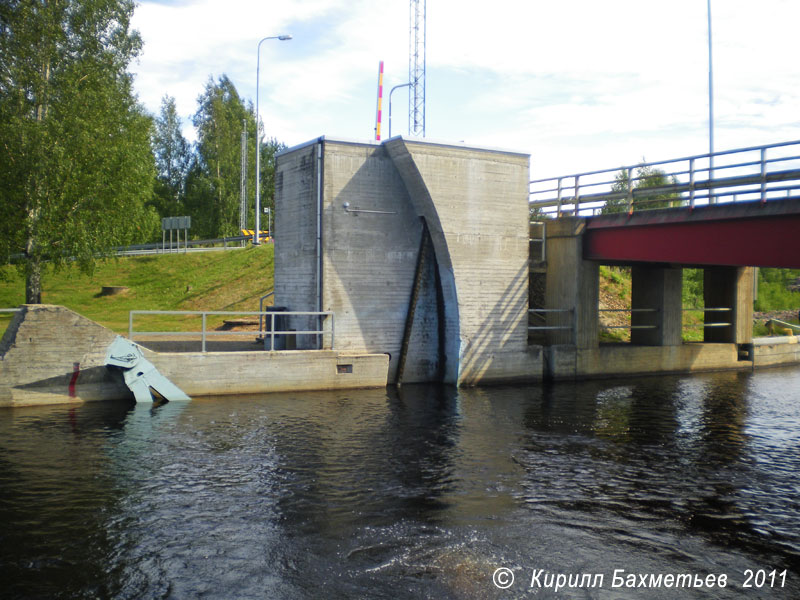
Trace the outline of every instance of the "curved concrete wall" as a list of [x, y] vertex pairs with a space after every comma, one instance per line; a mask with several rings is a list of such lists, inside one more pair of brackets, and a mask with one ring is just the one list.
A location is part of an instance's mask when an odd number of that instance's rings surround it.
[[[421, 270], [421, 289], [414, 316], [403, 382], [432, 381], [443, 373], [445, 383], [466, 384], [541, 378], [541, 348], [527, 346], [528, 272], [528, 155], [392, 138], [384, 143], [359, 143], [321, 138], [314, 143], [321, 152], [322, 165], [308, 163], [309, 145], [289, 150], [278, 156], [276, 198], [276, 302], [297, 311], [316, 302], [314, 289], [297, 287], [298, 272], [308, 280], [322, 277], [321, 306], [335, 313], [336, 348], [348, 351], [385, 352], [391, 355], [389, 380], [394, 382], [410, 307], [424, 219], [431, 237], [436, 261]], [[296, 233], [316, 229], [317, 215], [321, 215], [321, 257], [307, 255], [308, 241]], [[321, 172], [322, 180], [315, 198], [293, 192]]]

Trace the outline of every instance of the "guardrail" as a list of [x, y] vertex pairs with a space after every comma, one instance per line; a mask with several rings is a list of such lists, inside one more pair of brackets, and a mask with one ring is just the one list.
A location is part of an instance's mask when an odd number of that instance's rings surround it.
[[[631, 324], [619, 325], [605, 325], [601, 324], [600, 326], [604, 329], [656, 329], [657, 325], [635, 325]], [[650, 308], [638, 308], [636, 309], [598, 309], [598, 312], [624, 312], [633, 314], [634, 312], [639, 313], [650, 313], [659, 312], [658, 309]]]
[[573, 330], [575, 327], [574, 321], [575, 317], [575, 310], [571, 308], [569, 309], [529, 309], [529, 314], [548, 313], [553, 313], [562, 314], [567, 313], [571, 315], [572, 319], [572, 324], [565, 326], [529, 326], [527, 330], [532, 331], [563, 330]]
[[[702, 308], [683, 308], [682, 312], [730, 312], [733, 310], [728, 307], [712, 308], [700, 307]], [[714, 327], [727, 327], [733, 324], [730, 322], [713, 322], [709, 323], [703, 322], [704, 323], [692, 324], [683, 324], [684, 327], [699, 327], [701, 326], [705, 328]]]
[[[800, 140], [698, 155], [536, 180], [530, 181], [529, 200], [531, 210], [538, 209], [546, 215], [559, 217], [565, 214], [589, 216], [599, 211], [631, 213], [638, 210], [671, 207], [686, 207], [691, 209], [699, 205], [721, 202], [756, 201], [765, 202], [771, 199], [790, 197], [792, 193], [800, 189]], [[608, 203], [613, 205], [613, 211], [607, 208]]]
[[[322, 341], [321, 346], [325, 348], [324, 339], [325, 335], [330, 337], [330, 345], [328, 349], [333, 350], [335, 341], [334, 312], [289, 311], [283, 312], [255, 311], [170, 311], [148, 310], [134, 310], [129, 312], [129, 323], [128, 338], [134, 341], [135, 337], [150, 336], [164, 337], [189, 336], [201, 336], [201, 351], [206, 353], [206, 341], [209, 336], [252, 336], [256, 333], [260, 339], [270, 339], [269, 350], [275, 351], [275, 336], [300, 335], [316, 335]], [[134, 315], [164, 315], [201, 316], [201, 331], [134, 331]], [[207, 319], [208, 315], [226, 315], [270, 317], [270, 329], [264, 330], [263, 326], [259, 325], [259, 331], [207, 331]], [[316, 317], [320, 318], [320, 325], [318, 330], [275, 330], [276, 318], [291, 317], [297, 316]], [[330, 330], [325, 330], [321, 325], [329, 316], [331, 325]]]
[[[202, 251], [236, 249], [243, 246], [227, 246], [239, 242], [246, 242], [252, 240], [253, 236], [240, 235], [236, 236], [199, 240], [187, 240], [174, 246], [170, 240], [168, 247], [165, 242], [145, 244], [133, 245], [115, 248], [114, 251], [118, 254], [174, 253], [192, 251]], [[222, 248], [215, 248], [220, 244], [222, 244]]]

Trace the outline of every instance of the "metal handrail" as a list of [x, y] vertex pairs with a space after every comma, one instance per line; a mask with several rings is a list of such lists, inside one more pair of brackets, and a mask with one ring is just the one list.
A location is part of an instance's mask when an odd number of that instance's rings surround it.
[[547, 229], [545, 221], [539, 221], [531, 220], [528, 225], [536, 225], [541, 226], [541, 238], [534, 238], [529, 236], [529, 242], [541, 242], [541, 262], [546, 262]]
[[[604, 329], [657, 329], [658, 325], [635, 325], [631, 324], [621, 325], [608, 325], [600, 324], [600, 327]], [[660, 310], [656, 308], [631, 308], [629, 309], [598, 309], [598, 312], [608, 312], [651, 313], [656, 313]]]
[[[264, 313], [264, 300], [274, 295], [274, 291], [272, 291], [259, 298], [259, 311]], [[263, 316], [259, 316], [259, 330], [263, 329]]]
[[[566, 326], [528, 326], [528, 331], [562, 330], [572, 330], [575, 328], [574, 319], [572, 325]], [[574, 314], [574, 309], [570, 308], [571, 309], [529, 309], [528, 313], [567, 313]]]
[[[697, 308], [689, 307], [682, 308], [682, 312], [731, 312], [733, 309], [729, 307], [701, 307]], [[699, 323], [691, 324], [693, 323], [684, 324], [683, 327], [701, 327], [705, 328], [716, 327], [726, 327], [734, 325], [730, 322], [712, 322], [708, 323], [704, 322], [705, 323]]]
[[[331, 341], [330, 350], [335, 349], [335, 338], [334, 313], [330, 311], [292, 311], [280, 312], [258, 311], [180, 311], [158, 310], [131, 310], [129, 314], [129, 325], [128, 336], [132, 341], [135, 336], [201, 336], [201, 351], [206, 352], [206, 337], [223, 335], [228, 336], [246, 335], [251, 337], [255, 332], [263, 340], [269, 333], [270, 341], [270, 352], [275, 350], [275, 335], [312, 335], [323, 336], [330, 332]], [[201, 316], [202, 324], [201, 331], [184, 331], [162, 332], [140, 331], [134, 332], [133, 323], [135, 314], [197, 316]], [[207, 331], [207, 315], [227, 315], [250, 316], [257, 315], [262, 317], [268, 314], [271, 318], [271, 329], [265, 331], [260, 324], [258, 332], [249, 331], [243, 332], [219, 331]], [[276, 316], [313, 316], [326, 318], [331, 317], [331, 327], [329, 332], [323, 329], [313, 330], [275, 331], [275, 320]]]
[[[792, 192], [800, 189], [800, 140], [637, 164], [530, 181], [529, 200], [531, 208], [554, 209], [545, 212], [551, 216], [559, 216], [568, 211], [576, 215], [597, 212], [610, 200], [624, 200], [628, 212], [650, 208], [657, 208], [665, 203], [676, 204], [680, 207], [692, 209], [697, 205], [728, 201], [759, 201], [763, 203], [772, 198], [791, 196]], [[641, 175], [641, 168], [655, 168], [668, 184], [650, 188], [635, 187], [635, 183], [648, 179], [648, 174]], [[623, 182], [616, 178], [621, 171], [627, 175], [627, 189], [612, 191], [613, 184]], [[713, 161], [714, 158], [725, 158], [733, 162]], [[758, 157], [746, 156], [747, 153], [758, 153]], [[654, 194], [663, 197], [653, 199]]]

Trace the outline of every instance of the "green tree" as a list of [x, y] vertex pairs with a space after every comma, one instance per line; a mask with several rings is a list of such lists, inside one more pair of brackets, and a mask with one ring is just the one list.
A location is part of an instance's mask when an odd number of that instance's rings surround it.
[[152, 140], [153, 148], [158, 174], [156, 184], [156, 205], [161, 216], [177, 216], [183, 209], [187, 175], [192, 163], [192, 151], [190, 145], [181, 132], [181, 122], [177, 112], [175, 98], [166, 95], [162, 98], [160, 114], [156, 117]]
[[22, 254], [20, 266], [26, 277], [26, 303], [41, 303], [41, 274], [47, 264], [56, 268], [74, 260], [85, 271], [91, 271], [97, 256], [107, 253], [113, 246], [149, 238], [158, 222], [144, 204], [152, 195], [155, 170], [149, 140], [152, 121], [135, 101], [127, 66], [140, 50], [142, 40], [129, 28], [134, 6], [133, 0], [3, 0], [0, 4], [0, 188], [2, 196], [2, 216], [0, 220], [0, 262], [8, 262], [13, 255]]
[[[651, 166], [643, 166], [638, 168], [634, 177], [633, 190], [635, 191], [633, 203], [634, 210], [641, 209], [650, 209], [671, 207], [680, 205], [681, 201], [679, 194], [674, 192], [657, 191], [658, 189], [678, 184], [677, 179], [673, 176], [668, 176], [661, 170]], [[608, 200], [602, 209], [601, 214], [625, 212], [629, 210], [627, 194], [629, 186], [629, 170], [621, 169], [615, 176], [615, 181], [610, 191], [626, 195]], [[648, 194], [647, 190], [654, 190]]]
[[[272, 227], [274, 228], [275, 222], [274, 209], [275, 205], [274, 201], [275, 193], [275, 155], [288, 148], [285, 144], [273, 138], [263, 142], [261, 146], [261, 177], [260, 200], [262, 210], [268, 207], [272, 211]], [[254, 223], [253, 211], [251, 211], [248, 223]], [[266, 230], [268, 225], [262, 220], [261, 230]]]
[[[198, 135], [196, 159], [188, 178], [186, 204], [193, 218], [193, 228], [203, 237], [229, 236], [239, 234], [241, 155], [241, 134], [246, 124], [251, 146], [255, 128], [255, 118], [252, 104], [244, 105], [233, 83], [223, 74], [216, 83], [210, 78], [204, 91], [198, 99], [199, 107], [192, 120]], [[254, 174], [255, 169], [255, 155], [251, 150], [248, 154], [248, 173]], [[254, 185], [248, 185], [248, 207], [254, 204]]]

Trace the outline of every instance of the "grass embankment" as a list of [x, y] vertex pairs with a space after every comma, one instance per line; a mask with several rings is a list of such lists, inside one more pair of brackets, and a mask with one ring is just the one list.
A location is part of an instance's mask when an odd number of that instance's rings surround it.
[[[258, 247], [223, 251], [165, 254], [112, 259], [98, 263], [92, 276], [81, 274], [77, 268], [67, 268], [56, 273], [48, 272], [43, 278], [42, 302], [65, 306], [120, 333], [128, 333], [129, 310], [192, 310], [257, 311], [260, 297], [273, 289], [273, 245], [266, 244]], [[200, 317], [150, 316], [136, 316], [135, 330], [168, 331], [200, 331]], [[8, 280], [0, 280], [0, 308], [12, 308], [25, 302], [25, 282], [13, 268], [4, 267]], [[130, 289], [125, 294], [100, 296], [102, 286], [123, 286]], [[10, 320], [10, 314], [0, 313], [0, 334], [5, 331]], [[209, 329], [216, 328], [226, 316], [207, 320]]]

